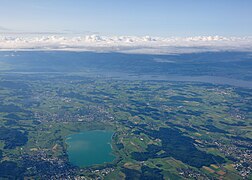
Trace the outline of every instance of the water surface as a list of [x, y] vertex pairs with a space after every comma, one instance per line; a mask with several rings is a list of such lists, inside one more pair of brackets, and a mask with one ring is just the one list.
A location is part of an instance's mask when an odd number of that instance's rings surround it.
[[112, 162], [115, 158], [112, 153], [111, 140], [113, 133], [114, 132], [108, 131], [86, 131], [80, 133], [71, 135], [67, 137], [66, 142], [68, 146], [67, 151], [69, 158], [70, 163], [77, 166], [81, 167], [85, 167], [93, 165], [102, 164], [108, 162]]

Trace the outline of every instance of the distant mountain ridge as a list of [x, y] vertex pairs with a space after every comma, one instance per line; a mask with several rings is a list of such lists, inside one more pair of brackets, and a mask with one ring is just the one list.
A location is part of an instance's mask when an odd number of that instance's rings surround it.
[[77, 37], [71, 37], [58, 35], [56, 36], [45, 36], [41, 35], [35, 36], [24, 36], [24, 37], [9, 35], [11, 36], [0, 36], [0, 50], [67, 50], [84, 51], [107, 52], [124, 52], [133, 53], [156, 54], [188, 53], [195, 52], [218, 51], [225, 51], [229, 50], [236, 51], [252, 51], [252, 37], [234, 37], [212, 36], [179, 37], [171, 37], [167, 38], [161, 37], [155, 37], [145, 36], [141, 37], [137, 36], [111, 36], [89, 35]]

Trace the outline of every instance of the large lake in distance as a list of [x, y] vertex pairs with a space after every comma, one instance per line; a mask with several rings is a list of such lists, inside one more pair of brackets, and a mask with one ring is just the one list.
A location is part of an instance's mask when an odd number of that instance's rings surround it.
[[67, 137], [66, 142], [68, 146], [67, 151], [69, 158], [70, 163], [77, 166], [81, 167], [85, 167], [104, 163], [111, 162], [115, 159], [115, 157], [112, 153], [111, 140], [112, 140], [113, 132], [109, 131], [100, 131], [96, 130], [98, 131], [86, 131], [76, 134], [71, 135]]

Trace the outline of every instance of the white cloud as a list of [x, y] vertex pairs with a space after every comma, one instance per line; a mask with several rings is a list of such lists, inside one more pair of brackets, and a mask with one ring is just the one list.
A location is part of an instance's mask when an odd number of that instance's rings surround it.
[[63, 50], [86, 51], [110, 52], [111, 51], [119, 52], [138, 53], [154, 53], [158, 54], [171, 53], [188, 52], [211, 51], [229, 50], [246, 51], [252, 51], [252, 37], [233, 37], [211, 36], [202, 36], [181, 38], [177, 37], [165, 38], [144, 36], [146, 37], [128, 36], [111, 36], [87, 35], [89, 36], [77, 37], [51, 36], [29, 37], [12, 37], [0, 36], [0, 50]]

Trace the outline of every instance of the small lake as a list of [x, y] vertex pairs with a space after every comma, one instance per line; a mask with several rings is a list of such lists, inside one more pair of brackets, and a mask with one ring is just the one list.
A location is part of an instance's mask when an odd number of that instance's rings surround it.
[[113, 134], [113, 132], [109, 131], [85, 131], [80, 133], [71, 135], [67, 137], [66, 142], [68, 146], [67, 151], [69, 158], [70, 163], [77, 166], [81, 167], [85, 167], [93, 165], [102, 164], [108, 162], [112, 162], [115, 158], [112, 153], [111, 141]]

